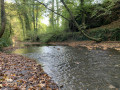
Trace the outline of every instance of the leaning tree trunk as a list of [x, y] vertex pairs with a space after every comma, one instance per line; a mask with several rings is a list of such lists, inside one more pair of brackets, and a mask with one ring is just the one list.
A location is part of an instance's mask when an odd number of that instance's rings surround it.
[[82, 30], [78, 23], [76, 21], [71, 11], [68, 7], [64, 1], [65, 0], [61, 0], [61, 2], [62, 2], [64, 6], [67, 10], [68, 11], [73, 22], [78, 29], [80, 32], [81, 30], [81, 33], [89, 39], [97, 42], [101, 42], [103, 40], [99, 39], [98, 39], [91, 37], [84, 32], [84, 30]]
[[0, 39], [3, 35], [5, 30], [6, 21], [5, 16], [5, 14], [4, 1], [5, 0], [2, 0], [0, 1], [1, 5], [1, 26], [0, 35]]

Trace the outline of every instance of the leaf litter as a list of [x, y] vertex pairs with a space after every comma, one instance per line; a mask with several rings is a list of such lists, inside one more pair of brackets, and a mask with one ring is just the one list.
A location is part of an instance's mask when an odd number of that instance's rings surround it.
[[22, 56], [20, 55], [10, 54], [0, 53], [0, 89], [5, 90], [3, 89], [8, 90], [10, 89], [15, 90], [58, 90], [58, 85], [51, 80], [51, 77], [50, 77], [45, 73], [41, 67], [41, 65], [37, 64], [36, 61]]

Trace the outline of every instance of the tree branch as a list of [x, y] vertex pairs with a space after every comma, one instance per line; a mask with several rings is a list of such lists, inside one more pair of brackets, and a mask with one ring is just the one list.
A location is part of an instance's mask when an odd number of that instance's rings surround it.
[[34, 0], [38, 2], [46, 8], [51, 11], [60, 16], [68, 21], [71, 21], [69, 19], [58, 13], [51, 9], [47, 7], [48, 6], [43, 3], [37, 0]]
[[97, 42], [101, 42], [101, 39], [98, 39], [91, 37], [84, 32], [84, 31], [79, 25], [76, 21], [74, 15], [73, 14], [64, 1], [65, 0], [61, 0], [61, 1], [63, 4], [65, 8], [66, 8], [70, 15], [73, 22], [78, 29], [83, 35], [89, 39]]

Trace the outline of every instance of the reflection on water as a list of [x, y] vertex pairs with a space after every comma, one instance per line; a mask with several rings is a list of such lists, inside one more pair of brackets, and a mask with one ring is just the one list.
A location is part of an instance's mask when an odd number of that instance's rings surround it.
[[[120, 53], [114, 50], [89, 50], [85, 48], [74, 48], [66, 46], [43, 46], [41, 47], [31, 47], [23, 49], [18, 49], [12, 52], [13, 53], [20, 54], [36, 59], [39, 63], [43, 65], [43, 69], [49, 74], [58, 85], [63, 85], [63, 86], [62, 90], [113, 90], [112, 88], [120, 88]], [[118, 89], [114, 89], [116, 90]]]

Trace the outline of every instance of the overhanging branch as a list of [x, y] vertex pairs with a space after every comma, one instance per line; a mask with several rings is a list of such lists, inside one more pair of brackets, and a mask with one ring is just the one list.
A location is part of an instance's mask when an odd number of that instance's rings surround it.
[[48, 6], [43, 3], [37, 0], [34, 0], [38, 2], [46, 8], [51, 11], [60, 16], [68, 21], [70, 21], [70, 20], [59, 13], [58, 13], [51, 9], [47, 7]]
[[83, 29], [82, 31], [82, 29], [76, 21], [74, 15], [73, 14], [64, 1], [65, 0], [61, 0], [62, 3], [66, 9], [69, 13], [73, 22], [78, 29], [80, 32], [81, 30], [81, 33], [89, 39], [97, 42], [101, 42], [103, 40], [100, 38], [97, 39], [90, 36], [85, 33]]

